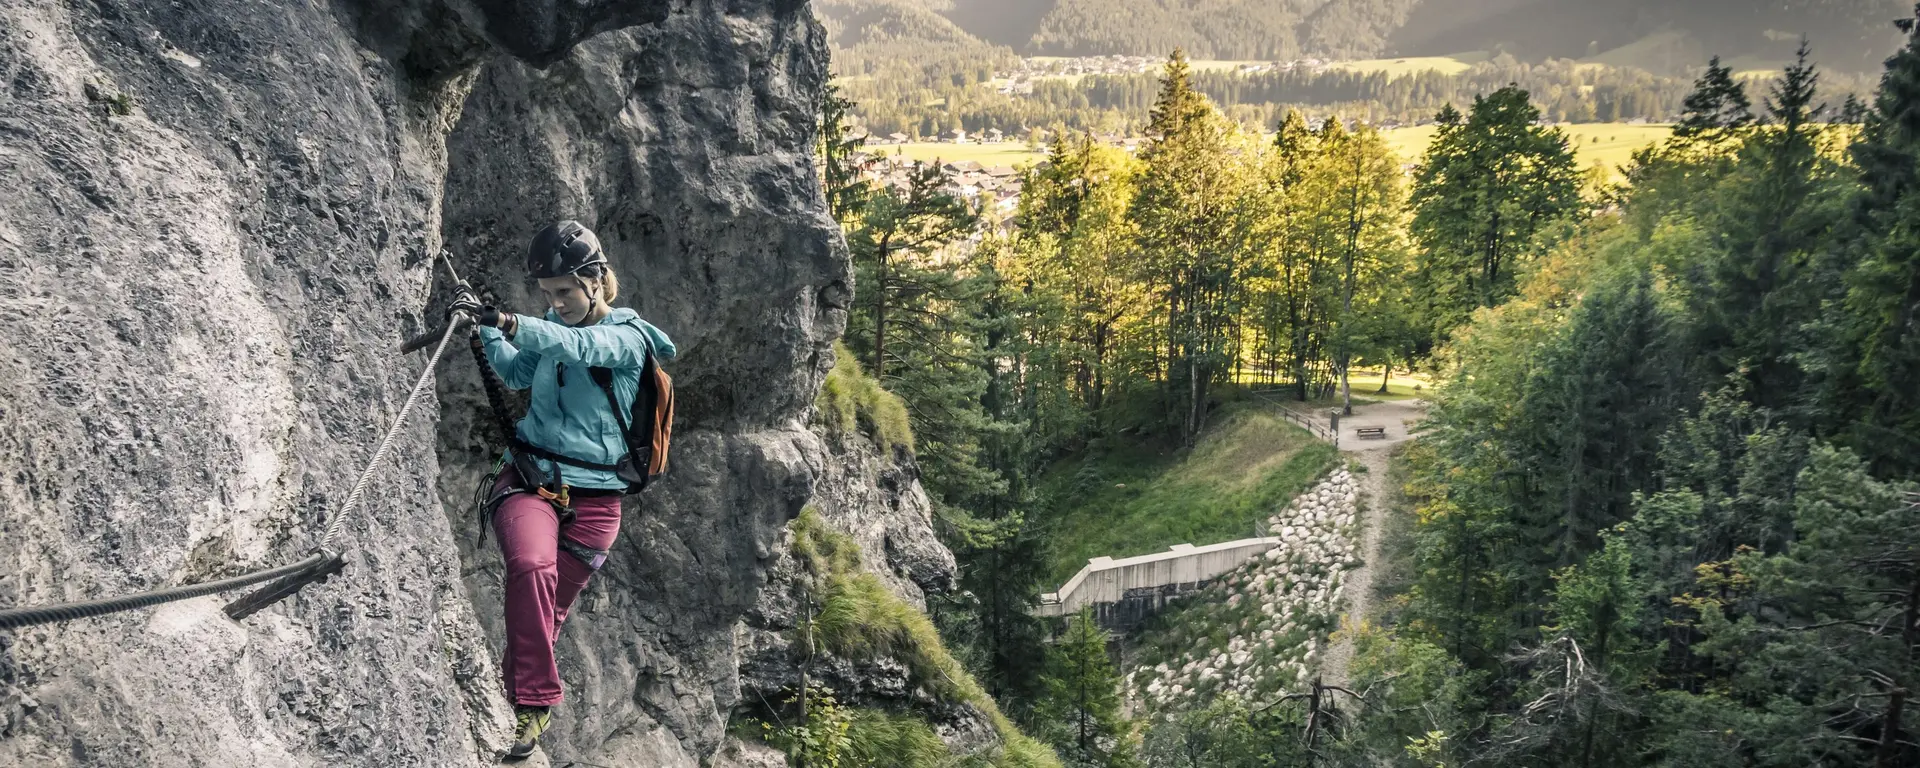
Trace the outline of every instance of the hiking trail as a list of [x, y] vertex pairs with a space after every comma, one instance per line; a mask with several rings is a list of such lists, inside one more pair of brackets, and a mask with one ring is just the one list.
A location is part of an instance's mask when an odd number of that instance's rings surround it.
[[1351, 630], [1367, 618], [1371, 608], [1374, 572], [1379, 556], [1383, 528], [1387, 517], [1387, 478], [1392, 445], [1369, 446], [1366, 450], [1351, 452], [1366, 469], [1359, 483], [1362, 501], [1362, 540], [1360, 547], [1362, 564], [1348, 575], [1345, 584], [1345, 606], [1341, 629], [1328, 649], [1322, 666], [1326, 684], [1351, 688], [1349, 670], [1354, 644]]

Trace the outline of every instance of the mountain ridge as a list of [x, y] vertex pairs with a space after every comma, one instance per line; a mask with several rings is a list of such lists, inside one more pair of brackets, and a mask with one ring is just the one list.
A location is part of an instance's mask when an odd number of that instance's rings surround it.
[[1585, 0], [1094, 0], [831, 0], [815, 6], [840, 41], [863, 15], [881, 7], [939, 15], [985, 46], [1005, 46], [1025, 55], [1160, 55], [1179, 45], [1195, 58], [1265, 60], [1311, 57], [1346, 59], [1448, 55], [1468, 51], [1505, 51], [1523, 60], [1586, 59], [1660, 35], [1662, 56], [1649, 66], [1672, 70], [1697, 67], [1710, 55], [1764, 62], [1786, 61], [1802, 36], [1809, 40], [1819, 62], [1851, 72], [1874, 71], [1899, 40], [1891, 21], [1909, 10], [1906, 0], [1791, 0], [1759, 6], [1747, 0], [1708, 0], [1680, 5], [1660, 0], [1619, 0], [1601, 8]]

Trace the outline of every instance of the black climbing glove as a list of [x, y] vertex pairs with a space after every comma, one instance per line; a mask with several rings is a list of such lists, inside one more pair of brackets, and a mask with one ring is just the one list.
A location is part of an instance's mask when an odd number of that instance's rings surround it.
[[491, 306], [482, 306], [472, 313], [476, 322], [482, 325], [498, 328], [502, 326], [503, 313]]

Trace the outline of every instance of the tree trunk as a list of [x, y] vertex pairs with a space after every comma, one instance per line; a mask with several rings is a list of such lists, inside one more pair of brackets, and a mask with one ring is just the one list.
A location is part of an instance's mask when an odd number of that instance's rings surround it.
[[1355, 174], [1351, 181], [1354, 190], [1349, 205], [1348, 240], [1344, 255], [1343, 307], [1340, 322], [1340, 370], [1343, 405], [1342, 414], [1350, 417], [1353, 413], [1349, 373], [1352, 360], [1350, 327], [1352, 322], [1352, 310], [1359, 234], [1362, 228], [1361, 215], [1362, 162], [1363, 157], [1357, 145], [1354, 149]]
[[1323, 690], [1321, 678], [1317, 677], [1313, 680], [1309, 702], [1307, 723], [1305, 727], [1304, 742], [1307, 763], [1310, 767], [1313, 761], [1315, 747], [1320, 726]]
[[[1876, 751], [1875, 768], [1893, 768], [1900, 758], [1901, 727], [1904, 705], [1911, 692], [1908, 687], [1893, 689], [1881, 727], [1881, 740]], [[1916, 651], [1920, 649], [1920, 568], [1916, 568], [1912, 578], [1903, 615], [1904, 623], [1902, 637], [1906, 650], [1906, 665], [1894, 679], [1904, 686], [1912, 686], [1911, 671]]]
[[1389, 384], [1391, 372], [1391, 358], [1389, 353], [1383, 363], [1383, 380], [1377, 394], [1389, 394]]
[[[1092, 736], [1089, 732], [1091, 699], [1088, 689], [1087, 648], [1081, 648], [1079, 670], [1077, 675], [1080, 688], [1079, 725], [1079, 748], [1083, 756], [1090, 755]], [[1087, 626], [1082, 631], [1093, 632], [1093, 626]]]
[[1350, 366], [1343, 362], [1341, 369], [1341, 386], [1343, 402], [1343, 415], [1351, 416], [1353, 411], [1349, 373]]
[[[804, 660], [800, 672], [799, 717], [800, 728], [804, 729], [808, 726], [809, 672], [813, 657], [813, 649], [811, 633], [813, 616], [812, 610], [811, 589], [803, 589], [803, 599], [805, 603], [805, 620], [803, 624], [803, 644]], [[806, 754], [803, 749], [796, 757], [795, 768], [806, 768]]]
[[884, 377], [886, 311], [887, 307], [887, 271], [891, 232], [881, 238], [877, 251], [875, 298], [875, 322], [872, 360], [868, 371], [877, 381]]

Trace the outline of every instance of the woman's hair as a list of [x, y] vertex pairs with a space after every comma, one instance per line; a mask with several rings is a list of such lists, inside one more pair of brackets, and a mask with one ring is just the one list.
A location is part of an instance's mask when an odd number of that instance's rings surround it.
[[580, 277], [587, 280], [600, 279], [603, 291], [602, 301], [610, 305], [616, 300], [619, 294], [620, 286], [616, 273], [607, 264], [599, 264], [586, 266], [576, 273]]

